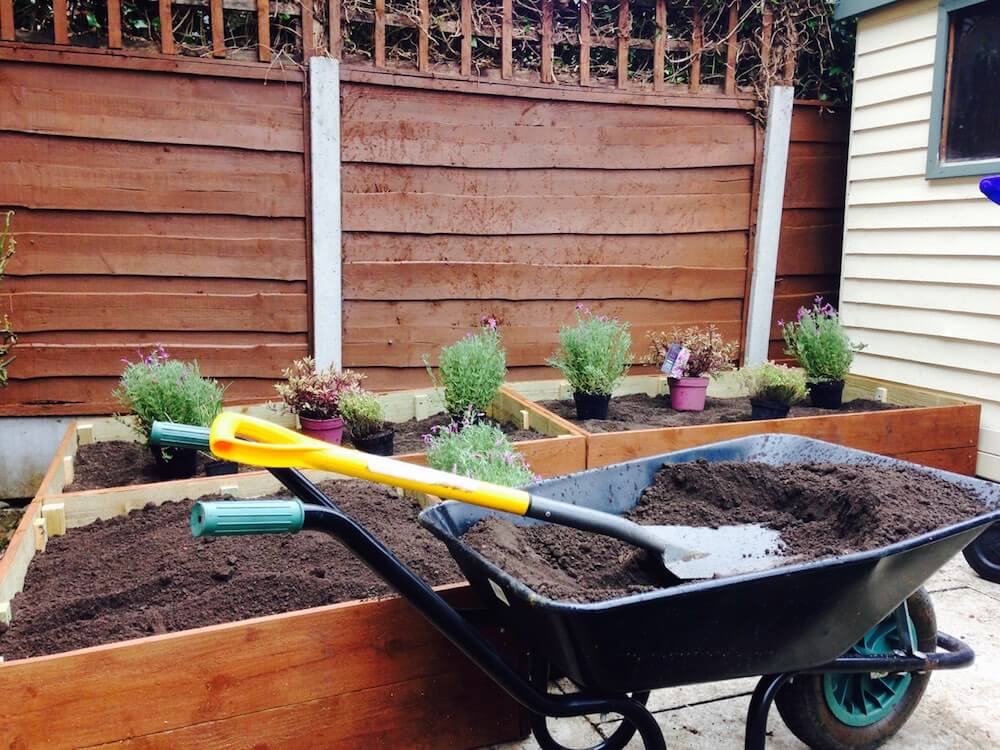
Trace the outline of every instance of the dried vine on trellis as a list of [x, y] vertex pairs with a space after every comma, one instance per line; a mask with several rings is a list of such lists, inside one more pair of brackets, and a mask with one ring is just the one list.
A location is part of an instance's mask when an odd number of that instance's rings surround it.
[[[17, 341], [17, 337], [12, 328], [11, 322], [6, 314], [0, 314], [0, 388], [6, 386], [8, 378], [7, 373], [8, 367], [14, 360], [14, 356], [9, 356], [12, 348]], [[0, 278], [1, 280], [9, 259], [14, 255], [16, 243], [10, 228], [11, 219], [14, 211], [9, 211], [4, 215], [3, 226], [0, 230]]]

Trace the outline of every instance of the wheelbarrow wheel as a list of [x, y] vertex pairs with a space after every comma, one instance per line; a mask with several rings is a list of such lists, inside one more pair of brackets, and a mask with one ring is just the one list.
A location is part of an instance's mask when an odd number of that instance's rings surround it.
[[977, 574], [986, 580], [995, 583], [1000, 583], [1000, 524], [994, 524], [983, 533], [971, 544], [964, 549], [963, 553], [967, 562]]
[[[794, 735], [813, 750], [869, 750], [879, 747], [897, 732], [908, 719], [920, 701], [930, 678], [930, 672], [880, 675], [862, 674], [835, 674], [799, 675], [783, 687], [774, 700], [785, 724]], [[936, 622], [932, 601], [925, 589], [921, 588], [907, 599], [911, 633], [920, 650], [932, 652], [936, 649]], [[867, 632], [850, 652], [868, 655], [890, 653], [902, 645], [899, 630], [893, 614]]]

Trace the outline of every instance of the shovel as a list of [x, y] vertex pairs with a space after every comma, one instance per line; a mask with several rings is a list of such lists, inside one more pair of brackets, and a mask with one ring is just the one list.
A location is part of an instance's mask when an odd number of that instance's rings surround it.
[[[709, 528], [682, 526], [645, 526], [616, 515], [541, 497], [527, 492], [384, 457], [372, 455], [313, 439], [266, 421], [227, 411], [215, 418], [209, 436], [211, 452], [220, 459], [270, 468], [311, 468], [420, 492], [611, 537], [646, 550], [660, 558], [665, 569], [678, 579], [687, 580], [751, 572], [767, 568], [782, 562], [779, 532], [754, 524]], [[171, 432], [182, 426], [156, 424], [151, 439], [169, 445]]]

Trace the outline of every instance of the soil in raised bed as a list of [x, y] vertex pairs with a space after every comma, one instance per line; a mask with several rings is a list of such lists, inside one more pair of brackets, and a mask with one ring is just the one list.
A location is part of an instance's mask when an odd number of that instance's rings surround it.
[[[155, 462], [148, 448], [142, 444], [126, 441], [103, 441], [80, 446], [74, 459], [74, 482], [64, 488], [64, 492], [71, 492], [160, 482], [164, 479], [157, 471]], [[436, 426], [445, 426], [451, 422], [446, 414], [441, 413], [422, 420], [412, 420], [395, 424], [394, 453], [398, 455], [409, 453], [423, 452], [426, 448], [422, 438]], [[497, 423], [512, 442], [544, 438], [543, 434], [531, 429], [523, 430], [510, 423]], [[199, 452], [196, 477], [205, 476], [204, 467], [211, 459]], [[240, 472], [255, 471], [255, 467], [240, 465]], [[351, 445], [348, 439], [344, 444]]]
[[[761, 523], [782, 533], [783, 555], [794, 563], [882, 547], [984, 513], [984, 506], [962, 488], [913, 469], [870, 465], [795, 464], [776, 467], [758, 462], [697, 462], [664, 465], [627, 517], [645, 525], [674, 524], [712, 527], [745, 523]], [[650, 555], [614, 539], [553, 525], [519, 526], [492, 516], [477, 524], [462, 538], [492, 561], [536, 591], [551, 598], [578, 601], [601, 601], [670, 585], [668, 577]]]
[[[750, 420], [751, 408], [749, 398], [707, 398], [705, 410], [700, 412], [676, 411], [671, 408], [669, 395], [655, 397], [644, 394], [632, 394], [611, 398], [608, 420], [577, 420], [574, 400], [554, 400], [540, 402], [548, 410], [579, 425], [590, 433], [626, 431], [655, 428], [742, 422]], [[857, 399], [846, 402], [837, 410], [817, 408], [805, 403], [796, 404], [790, 409], [789, 418], [907, 408], [902, 406], [871, 400]]]
[[[318, 532], [264, 536], [192, 538], [189, 525], [192, 500], [157, 505], [67, 531], [66, 535], [50, 538], [45, 554], [36, 555], [28, 569], [23, 591], [12, 600], [13, 620], [6, 632], [0, 633], [0, 653], [8, 660], [53, 653], [133, 638], [389, 594], [390, 588], [331, 536]], [[328, 482], [320, 486], [348, 513], [360, 521], [431, 585], [459, 581], [463, 579], [444, 545], [416, 524], [417, 505], [373, 484], [357, 481]]]

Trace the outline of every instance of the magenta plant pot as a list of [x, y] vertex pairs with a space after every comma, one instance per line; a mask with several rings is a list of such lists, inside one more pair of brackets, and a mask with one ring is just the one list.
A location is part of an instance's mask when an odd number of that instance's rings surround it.
[[300, 415], [299, 419], [301, 427], [301, 432], [306, 436], [334, 444], [341, 444], [343, 436], [344, 426], [344, 422], [342, 418], [324, 419], [312, 419], [304, 417]]
[[677, 411], [703, 411], [705, 407], [706, 394], [710, 379], [706, 377], [685, 377], [670, 380], [670, 396], [672, 408]]

